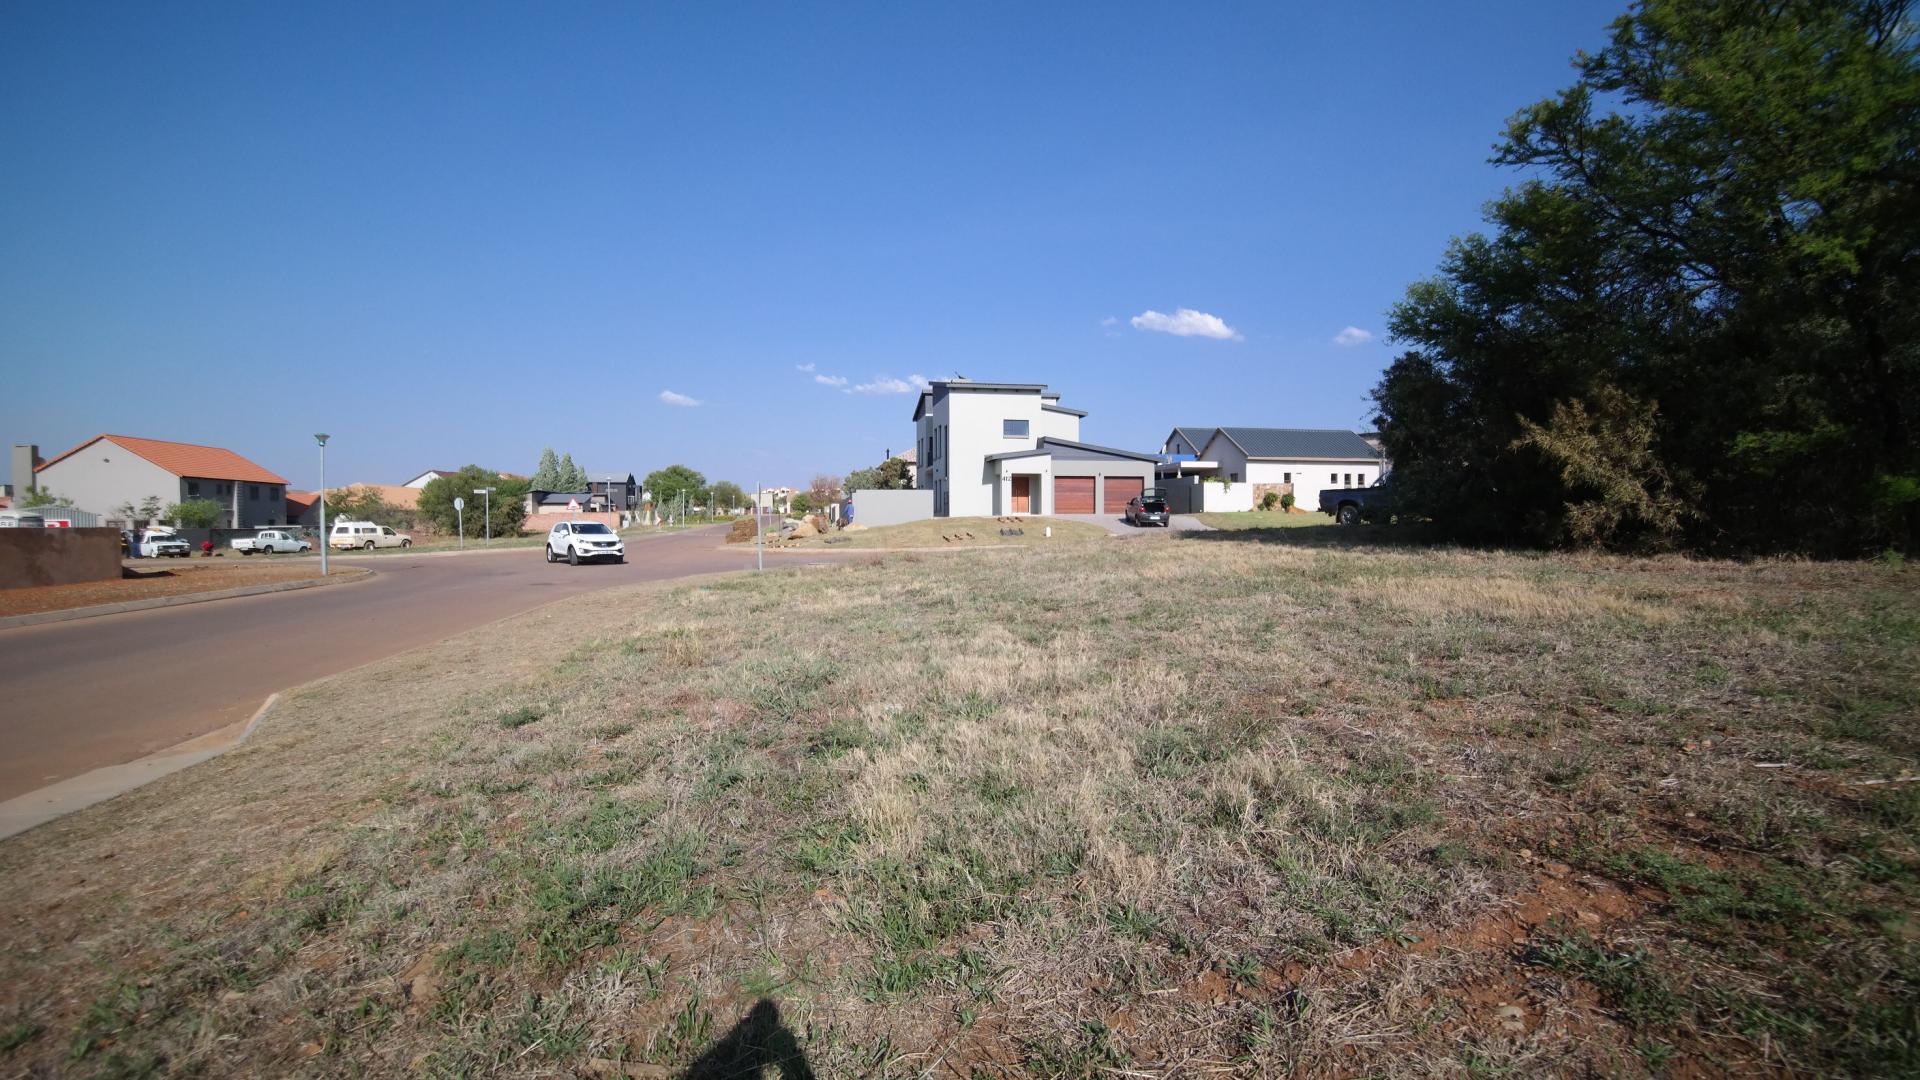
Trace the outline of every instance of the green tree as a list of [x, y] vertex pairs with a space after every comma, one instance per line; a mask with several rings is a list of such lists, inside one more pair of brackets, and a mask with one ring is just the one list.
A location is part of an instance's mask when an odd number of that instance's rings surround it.
[[813, 502], [809, 492], [798, 492], [791, 497], [789, 505], [790, 512], [797, 515], [805, 514], [813, 508]]
[[[529, 481], [510, 478], [475, 465], [468, 465], [452, 476], [433, 479], [421, 491], [418, 503], [418, 514], [441, 532], [454, 533], [459, 526], [460, 514], [452, 504], [455, 497], [466, 499], [464, 518], [468, 536], [483, 535], [487, 529], [489, 511], [492, 533], [495, 537], [517, 535], [526, 516], [525, 500], [530, 486]], [[475, 489], [493, 488], [491, 497], [473, 495]]]
[[713, 484], [710, 490], [711, 506], [717, 509], [731, 511], [740, 509], [748, 503], [748, 497], [740, 486], [730, 481], [720, 481]]
[[419, 517], [415, 511], [386, 502], [378, 490], [369, 486], [357, 485], [331, 490], [327, 494], [328, 514], [329, 520], [364, 520], [402, 530], [414, 527]]
[[158, 496], [149, 495], [140, 502], [138, 509], [140, 519], [150, 522], [160, 519], [163, 511], [163, 502]]
[[551, 492], [565, 490], [561, 477], [558, 457], [551, 446], [543, 449], [536, 469], [530, 481], [530, 486], [534, 490]]
[[218, 528], [228, 515], [228, 508], [218, 501], [200, 498], [173, 504], [166, 507], [163, 515], [164, 519], [181, 528]]
[[587, 490], [588, 482], [585, 471], [574, 463], [570, 453], [566, 453], [558, 464], [558, 473], [561, 486], [559, 490], [571, 492], [583, 492]]
[[682, 495], [686, 496], [690, 503], [696, 501], [695, 494], [707, 483], [703, 475], [685, 465], [675, 464], [649, 473], [645, 479], [643, 487], [656, 506], [664, 511], [677, 505]]
[[32, 508], [61, 505], [68, 505], [67, 500], [43, 486], [29, 485], [18, 501], [18, 505], [23, 508]]
[[1732, 553], [1796, 550], [1829, 555], [1915, 545], [1920, 525], [1920, 241], [1920, 67], [1906, 4], [1862, 0], [1646, 0], [1616, 22], [1607, 48], [1577, 60], [1577, 84], [1513, 117], [1495, 162], [1527, 170], [1529, 179], [1489, 206], [1491, 233], [1454, 241], [1436, 278], [1413, 285], [1390, 319], [1394, 337], [1408, 346], [1374, 392], [1400, 504], [1457, 537], [1633, 547], [1672, 542]]
[[876, 467], [858, 470], [848, 475], [845, 482], [845, 490], [849, 492], [861, 490], [891, 490], [911, 488], [908, 465], [902, 458], [890, 457]]

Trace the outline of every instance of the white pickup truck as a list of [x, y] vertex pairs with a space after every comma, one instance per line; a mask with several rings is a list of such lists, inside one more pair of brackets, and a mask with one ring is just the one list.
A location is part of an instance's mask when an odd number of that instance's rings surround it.
[[230, 547], [243, 555], [302, 552], [311, 550], [312, 544], [296, 534], [282, 530], [264, 530], [250, 537], [236, 537], [231, 542]]

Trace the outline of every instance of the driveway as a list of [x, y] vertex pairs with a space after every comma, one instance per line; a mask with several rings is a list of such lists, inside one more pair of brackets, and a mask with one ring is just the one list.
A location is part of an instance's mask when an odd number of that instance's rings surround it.
[[625, 565], [547, 565], [538, 547], [450, 556], [396, 555], [338, 559], [376, 569], [370, 581], [0, 631], [0, 654], [8, 658], [0, 736], [0, 801], [91, 770], [131, 760], [246, 719], [269, 694], [435, 641], [564, 598], [640, 582], [751, 568], [753, 559], [720, 548], [724, 526], [630, 540]]
[[[1162, 531], [1155, 528], [1138, 528], [1129, 524], [1119, 515], [1052, 515], [1062, 519], [1097, 525], [1118, 536], [1137, 536]], [[1170, 522], [1165, 532], [1187, 532], [1212, 531], [1211, 527], [1201, 522], [1194, 515], [1170, 515]]]

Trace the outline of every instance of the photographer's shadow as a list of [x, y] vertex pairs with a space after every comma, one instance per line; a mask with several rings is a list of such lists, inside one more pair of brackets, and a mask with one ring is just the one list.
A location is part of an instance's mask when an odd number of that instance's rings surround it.
[[682, 1075], [683, 1080], [814, 1080], [815, 1075], [791, 1030], [783, 1022], [778, 1006], [770, 999], [761, 999], [731, 1030], [690, 1065]]

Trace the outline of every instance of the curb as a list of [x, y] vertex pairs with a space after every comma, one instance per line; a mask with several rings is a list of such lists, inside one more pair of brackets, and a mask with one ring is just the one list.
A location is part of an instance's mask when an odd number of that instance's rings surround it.
[[116, 614], [318, 587], [348, 584], [366, 580], [377, 575], [377, 571], [362, 566], [363, 573], [348, 577], [304, 580], [172, 596], [0, 618], [0, 630], [43, 624], [64, 622]]
[[245, 721], [191, 739], [130, 762], [99, 768], [36, 790], [0, 803], [0, 840], [12, 836], [122, 794], [225, 753], [245, 743], [281, 697], [275, 692]]

